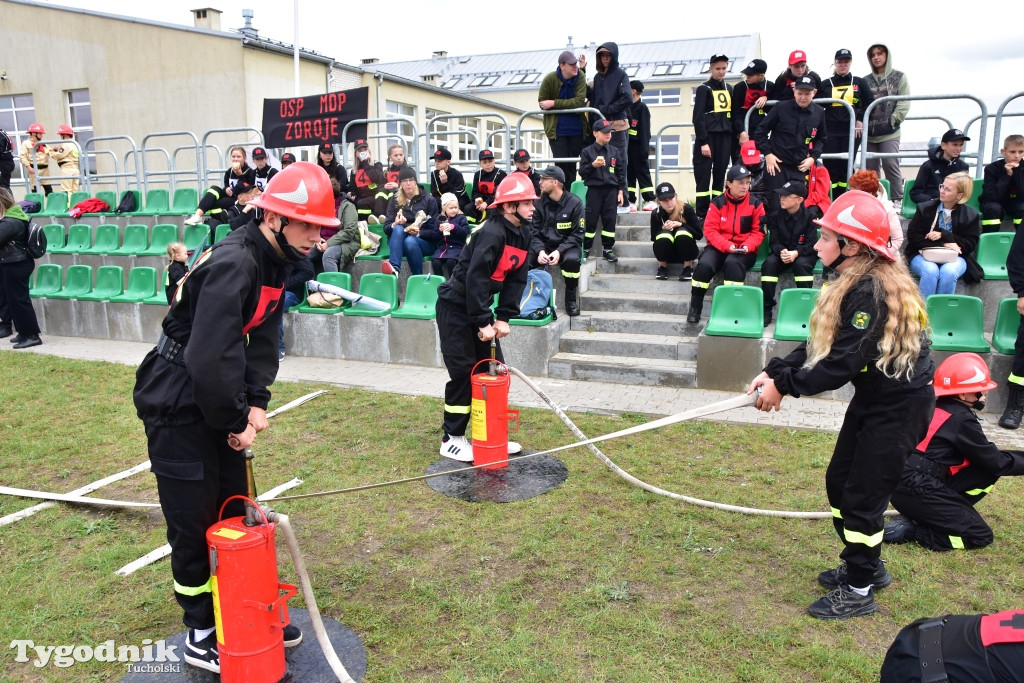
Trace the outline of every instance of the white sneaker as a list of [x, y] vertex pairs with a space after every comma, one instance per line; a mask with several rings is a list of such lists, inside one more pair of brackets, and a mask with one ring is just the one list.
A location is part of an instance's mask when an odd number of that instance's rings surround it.
[[649, 201], [643, 205], [643, 211], [648, 212], [652, 212], [654, 211], [659, 207], [655, 201]]
[[637, 206], [635, 202], [630, 202], [629, 205], [629, 211], [632, 213], [637, 212]]
[[617, 214], [626, 214], [630, 213], [630, 207], [628, 206], [618, 206], [617, 209]]
[[216, 632], [211, 633], [201, 641], [195, 642], [195, 629], [189, 629], [183, 654], [185, 662], [193, 666], [204, 669], [216, 674], [220, 673], [219, 657], [216, 636]]
[[518, 442], [512, 441], [508, 441], [508, 451], [509, 455], [514, 455], [520, 453], [522, 450], [522, 446]]
[[188, 218], [184, 220], [184, 225], [197, 225], [203, 221], [203, 217], [196, 214], [194, 214]]
[[472, 446], [465, 436], [455, 436], [445, 435], [439, 451], [441, 456], [462, 462], [473, 462]]
[[367, 217], [367, 221], [365, 221], [369, 224], [379, 224], [379, 221], [377, 217], [371, 214]]

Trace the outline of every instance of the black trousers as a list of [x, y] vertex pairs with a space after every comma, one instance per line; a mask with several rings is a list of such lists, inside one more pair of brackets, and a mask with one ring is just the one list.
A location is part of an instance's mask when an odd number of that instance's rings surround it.
[[212, 186], [200, 199], [197, 208], [207, 214], [215, 214], [228, 209], [236, 203], [236, 199], [232, 196], [228, 196], [224, 190], [217, 186]]
[[[823, 159], [823, 164], [828, 171], [831, 182], [832, 201], [848, 190], [847, 159]], [[830, 153], [848, 153], [849, 136], [839, 137], [833, 136], [831, 129], [823, 152]], [[855, 138], [854, 145], [854, 156], [858, 152], [861, 142], [861, 138]]]
[[[439, 298], [436, 304], [436, 318], [443, 359], [450, 378], [445, 387], [443, 429], [450, 436], [465, 436], [471, 413], [471, 400], [472, 396], [471, 379], [472, 369], [478, 361], [491, 358], [490, 342], [483, 342], [477, 336], [479, 329], [465, 311], [465, 306]], [[496, 352], [497, 360], [504, 361], [499, 341]]]
[[655, 196], [654, 187], [651, 177], [649, 165], [649, 150], [638, 144], [633, 144], [631, 140], [628, 149], [627, 187], [628, 193], [628, 202], [637, 203], [637, 183], [639, 183], [639, 192], [644, 202], [654, 201]]
[[928, 385], [914, 390], [875, 392], [857, 391], [849, 404], [826, 475], [826, 492], [833, 514], [834, 528], [845, 546], [839, 557], [847, 562], [849, 586], [868, 587], [880, 561], [883, 526], [883, 514], [900, 480], [905, 460], [926, 434], [935, 405], [934, 387]]
[[[201, 421], [184, 424], [163, 425], [144, 419], [152, 472], [156, 476], [161, 507], [167, 524], [167, 538], [171, 548], [171, 564], [176, 600], [184, 611], [184, 623], [187, 627], [202, 629], [214, 626], [208, 547], [206, 541], [206, 532], [217, 520], [220, 507], [229, 496], [247, 493], [244, 455], [227, 446], [228, 434], [217, 432]], [[244, 515], [244, 506], [241, 501], [232, 501], [225, 510], [224, 518]], [[168, 363], [164, 359], [157, 357], [153, 362]]]
[[813, 284], [813, 270], [817, 262], [817, 255], [798, 256], [792, 263], [785, 264], [780, 257], [773, 253], [766, 258], [761, 268], [761, 284], [764, 295], [764, 309], [769, 310], [774, 307], [776, 290], [778, 282], [778, 276], [791, 268], [794, 274], [795, 283], [798, 288], [810, 288]]
[[918, 524], [913, 538], [918, 544], [933, 550], [967, 549], [985, 547], [993, 542], [993, 533], [990, 527], [974, 507], [977, 502], [982, 499], [998, 479], [972, 468], [967, 468], [947, 482], [925, 473], [907, 470], [891, 500], [892, 504], [898, 511], [914, 520]]
[[695, 268], [691, 285], [691, 297], [701, 301], [706, 293], [712, 279], [719, 270], [723, 272], [724, 281], [728, 284], [733, 283], [743, 284], [746, 274], [754, 264], [757, 257], [756, 253], [733, 253], [727, 254], [712, 246], [707, 246], [703, 251]]
[[615, 172], [619, 185], [624, 195], [626, 194], [629, 162], [628, 143], [628, 129], [624, 129], [620, 131], [612, 131], [612, 136], [608, 146], [616, 150], [619, 161], [616, 167]]
[[13, 323], [13, 327], [21, 336], [37, 336], [40, 330], [29, 293], [29, 281], [34, 268], [34, 259], [28, 258], [22, 261], [0, 264], [0, 312], [3, 316], [0, 322], [7, 324]]
[[0, 155], [0, 187], [10, 190], [10, 181], [15, 167], [13, 157], [9, 152], [8, 154]]
[[688, 226], [684, 225], [671, 231], [660, 231], [653, 243], [653, 250], [656, 261], [670, 263], [682, 263], [693, 260], [697, 257], [699, 249], [693, 237], [686, 230]]
[[585, 219], [586, 223], [583, 248], [587, 254], [591, 254], [591, 248], [597, 234], [599, 223], [601, 239], [597, 241], [599, 245], [603, 242], [603, 250], [613, 249], [615, 242], [615, 229], [617, 213], [617, 194], [620, 189], [616, 186], [587, 187], [585, 207]]
[[780, 163], [779, 169], [774, 176], [766, 171], [764, 175], [765, 189], [765, 206], [766, 214], [773, 215], [781, 210], [779, 195], [775, 190], [780, 188], [788, 181], [798, 181], [806, 185], [807, 174], [801, 171], [794, 165], [787, 165]]
[[722, 193], [731, 155], [733, 135], [729, 132], [709, 133], [709, 144], [711, 151], [711, 157], [705, 157], [701, 152], [701, 146], [694, 142], [692, 156], [694, 177], [696, 185], [696, 210], [698, 215], [703, 218], [706, 214], [711, 200]]
[[[553, 267], [559, 268], [567, 289], [576, 289], [579, 283], [581, 264], [581, 251], [579, 247], [574, 246], [565, 250], [560, 257], [558, 265]], [[528, 267], [529, 269], [546, 268], [539, 263], [536, 258], [536, 254], [532, 254]], [[544, 251], [550, 252], [557, 249], [558, 244], [545, 244]]]
[[1012, 218], [1015, 228], [1019, 227], [1024, 216], [1024, 198], [1017, 198], [1003, 203], [996, 201], [987, 201], [981, 206], [982, 214], [982, 233], [1000, 231], [1002, 216], [1006, 215]]
[[373, 196], [363, 197], [358, 197], [355, 202], [360, 220], [365, 220], [371, 215], [378, 216], [385, 215], [390, 194], [382, 191]]
[[[584, 146], [584, 136], [580, 134], [575, 136], [561, 136], [549, 140], [552, 156], [556, 158], [565, 157], [570, 157], [578, 159]], [[565, 173], [565, 182], [564, 189], [570, 192], [572, 183], [577, 179], [577, 161], [570, 162], [559, 162], [555, 164]]]

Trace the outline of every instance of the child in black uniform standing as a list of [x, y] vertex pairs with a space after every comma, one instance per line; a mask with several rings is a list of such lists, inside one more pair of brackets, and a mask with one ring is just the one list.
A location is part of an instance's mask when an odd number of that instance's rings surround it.
[[617, 207], [623, 200], [623, 194], [617, 176], [619, 169], [618, 149], [609, 146], [612, 136], [612, 123], [607, 120], [596, 120], [592, 127], [595, 143], [584, 148], [581, 153], [579, 169], [579, 173], [587, 188], [584, 245], [584, 256], [589, 254], [597, 233], [597, 227], [600, 222], [603, 245], [603, 257], [610, 262], [618, 262], [614, 250]]
[[714, 54], [710, 59], [710, 78], [695, 89], [692, 119], [694, 127], [693, 170], [696, 187], [696, 212], [703, 221], [707, 213], [712, 198], [722, 194], [724, 181], [732, 153], [732, 86], [725, 83], [730, 58], [722, 54]]
[[628, 131], [628, 151], [627, 184], [631, 212], [638, 209], [637, 186], [638, 182], [640, 195], [643, 202], [642, 211], [654, 211], [657, 207], [655, 200], [655, 191], [650, 173], [650, 149], [651, 129], [650, 122], [651, 118], [649, 107], [640, 99], [645, 87], [641, 81], [634, 80], [630, 82], [633, 100], [630, 110], [630, 127]]
[[750, 383], [748, 394], [761, 387], [756, 406], [762, 411], [778, 410], [784, 396], [814, 395], [852, 382], [856, 392], [849, 404], [826, 475], [826, 489], [836, 531], [845, 546], [839, 567], [819, 573], [818, 582], [834, 590], [808, 607], [810, 615], [822, 619], [842, 619], [870, 614], [877, 610], [873, 592], [890, 584], [892, 579], [880, 559], [883, 530], [883, 514], [902, 474], [904, 461], [927, 432], [935, 401], [925, 307], [913, 278], [889, 246], [889, 219], [880, 201], [866, 193], [850, 190], [833, 203], [818, 223], [823, 230], [815, 248], [822, 262], [840, 275], [820, 296], [810, 319], [810, 339], [785, 358], [773, 358], [763, 372]]

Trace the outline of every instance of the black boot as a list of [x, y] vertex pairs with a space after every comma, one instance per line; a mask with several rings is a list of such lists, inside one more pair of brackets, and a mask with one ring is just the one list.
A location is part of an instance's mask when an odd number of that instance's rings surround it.
[[12, 326], [7, 324], [0, 324], [0, 338], [5, 338], [11, 336], [13, 332]]
[[773, 318], [773, 309], [765, 307], [764, 312], [764, 325], [767, 326], [772, 322]]
[[687, 318], [687, 323], [699, 323], [703, 305], [703, 297], [691, 296]]
[[574, 287], [565, 289], [565, 309], [568, 316], [573, 317], [580, 315], [580, 309], [578, 301], [578, 289]]
[[998, 422], [998, 426], [1009, 429], [1018, 429], [1024, 412], [1024, 387], [1009, 382], [1008, 387], [1009, 393], [1004, 411]]

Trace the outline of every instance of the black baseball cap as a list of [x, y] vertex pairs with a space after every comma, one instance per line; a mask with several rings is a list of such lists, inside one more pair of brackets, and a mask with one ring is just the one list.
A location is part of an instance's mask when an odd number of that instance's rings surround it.
[[752, 59], [741, 72], [745, 75], [764, 74], [767, 72], [767, 64], [764, 60], [758, 59]]
[[808, 191], [806, 186], [803, 182], [797, 181], [788, 181], [782, 186], [774, 191], [781, 195], [797, 195], [802, 198], [806, 199], [808, 195]]
[[438, 148], [431, 157], [436, 161], [443, 160], [451, 160], [452, 156], [451, 152], [445, 148]]
[[658, 200], [663, 200], [675, 197], [676, 193], [672, 184], [666, 182], [657, 186], [656, 191], [656, 196]]
[[565, 181], [565, 175], [562, 169], [554, 165], [550, 165], [540, 172], [540, 177], [544, 178], [545, 177], [557, 180], [564, 185]]
[[251, 157], [253, 159], [263, 159], [267, 158], [267, 153], [264, 147], [256, 147], [252, 150]]
[[953, 128], [942, 135], [941, 141], [942, 143], [959, 140], [969, 141], [971, 138], [965, 135], [962, 130]]
[[324, 152], [334, 154], [334, 148], [331, 143], [322, 143], [318, 148], [318, 152]]
[[359, 148], [364, 147], [369, 147], [368, 142], [364, 139], [356, 139], [354, 143], [354, 149], [358, 150]]
[[727, 181], [734, 181], [750, 177], [751, 174], [748, 168], [742, 164], [738, 164], [731, 167], [727, 173]]
[[643, 82], [639, 80], [631, 80], [630, 85], [631, 89], [636, 91], [642, 94], [645, 89]]
[[850, 50], [846, 49], [839, 49], [835, 54], [834, 60], [847, 59], [852, 59], [852, 54]]
[[531, 157], [526, 149], [519, 149], [515, 151], [513, 157], [513, 161], [516, 162], [528, 161]]
[[613, 130], [612, 125], [610, 121], [602, 119], [594, 122], [592, 129], [595, 132], [609, 132]]
[[797, 89], [813, 90], [817, 87], [814, 81], [815, 80], [808, 76], [803, 76], [796, 80], [793, 87]]
[[712, 64], [723, 61], [729, 62], [729, 57], [724, 54], [715, 53], [711, 56], [709, 60], [709, 64]]
[[252, 190], [256, 187], [252, 181], [245, 179], [241, 179], [234, 183], [232, 187], [232, 192], [235, 197]]
[[280, 159], [282, 166], [288, 164], [296, 162], [296, 156], [292, 153], [288, 152], [283, 154]]
[[486, 159], [494, 159], [494, 155], [492, 150], [488, 149], [484, 149], [479, 152], [478, 158], [481, 162]]

